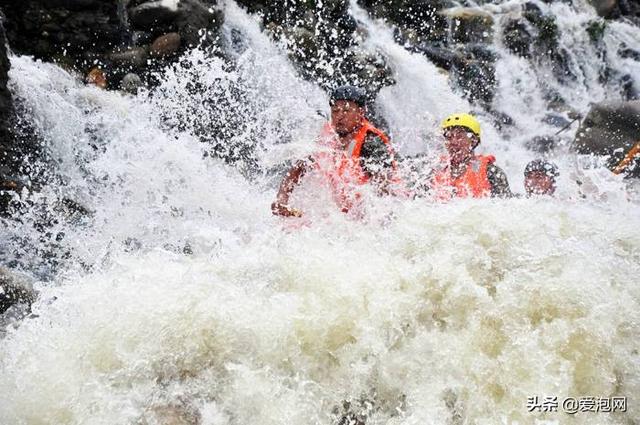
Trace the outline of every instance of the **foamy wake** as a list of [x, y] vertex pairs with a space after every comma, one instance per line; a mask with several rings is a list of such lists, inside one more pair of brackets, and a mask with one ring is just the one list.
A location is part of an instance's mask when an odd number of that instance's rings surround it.
[[237, 424], [330, 423], [333, 409], [350, 400], [352, 409], [368, 416], [367, 424], [534, 423], [538, 418], [568, 423], [566, 413], [527, 413], [527, 396], [628, 396], [628, 413], [616, 414], [579, 413], [573, 423], [617, 424], [639, 417], [634, 397], [640, 393], [640, 366], [637, 349], [640, 294], [636, 279], [640, 272], [640, 231], [633, 211], [613, 211], [586, 205], [525, 200], [501, 202], [464, 202], [441, 207], [414, 201], [384, 227], [341, 220], [282, 234], [277, 224], [268, 233], [245, 235], [246, 242], [199, 256], [183, 256], [160, 250], [117, 257], [111, 266], [94, 274], [70, 277], [57, 288], [44, 288], [35, 314], [4, 340], [1, 348], [0, 423], [171, 423], [170, 418], [180, 417], [188, 423]]

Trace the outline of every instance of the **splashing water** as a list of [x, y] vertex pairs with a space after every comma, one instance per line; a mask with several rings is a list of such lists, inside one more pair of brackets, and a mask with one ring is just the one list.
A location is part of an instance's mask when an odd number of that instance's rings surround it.
[[[200, 423], [205, 424], [333, 424], [347, 411], [366, 419], [366, 424], [549, 423], [630, 423], [639, 417], [640, 359], [636, 346], [640, 333], [640, 229], [636, 205], [623, 199], [620, 181], [609, 178], [597, 189], [610, 195], [606, 203], [566, 196], [558, 200], [531, 199], [463, 201], [437, 206], [425, 200], [403, 201], [370, 199], [368, 220], [352, 221], [336, 213], [323, 215], [310, 226], [284, 232], [282, 222], [268, 214], [274, 191], [267, 178], [245, 179], [240, 171], [205, 155], [209, 147], [195, 137], [204, 122], [216, 128], [220, 119], [252, 116], [254, 124], [234, 140], [240, 146], [262, 140], [256, 161], [268, 166], [309, 151], [321, 122], [315, 112], [327, 103], [320, 90], [297, 79], [284, 54], [261, 33], [256, 22], [232, 3], [225, 10], [228, 40], [236, 33], [244, 43], [236, 48], [235, 69], [196, 49], [185, 57], [188, 65], [169, 70], [157, 92], [133, 98], [80, 85], [63, 70], [22, 57], [12, 57], [12, 90], [26, 101], [65, 177], [65, 187], [46, 189], [43, 198], [72, 194], [94, 212], [88, 223], [79, 226], [60, 221], [51, 233], [65, 232], [60, 244], [73, 260], [49, 282], [40, 284], [33, 316], [10, 331], [0, 345], [0, 424]], [[370, 30], [372, 47], [383, 49], [395, 66], [399, 85], [384, 89], [379, 98], [393, 131], [410, 152], [412, 124], [402, 112], [430, 117], [421, 129], [427, 135], [446, 106], [465, 106], [426, 60], [400, 50], [382, 27], [358, 15]], [[527, 412], [528, 396], [628, 396], [628, 412], [611, 414]], [[29, 261], [39, 238], [26, 220], [2, 231], [3, 246]], [[199, 122], [183, 115], [204, 99], [185, 84], [194, 81], [211, 93], [249, 101], [230, 102], [225, 113], [212, 109]], [[486, 149], [510, 156], [509, 172], [528, 159], [519, 141], [501, 148], [497, 131], [488, 126]], [[434, 90], [424, 89], [424, 79], [411, 83], [418, 73], [432, 82]]]

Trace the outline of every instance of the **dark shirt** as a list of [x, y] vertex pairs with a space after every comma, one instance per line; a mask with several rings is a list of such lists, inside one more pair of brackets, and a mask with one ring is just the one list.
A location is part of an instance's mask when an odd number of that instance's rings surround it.
[[514, 196], [511, 192], [507, 177], [504, 171], [500, 168], [494, 164], [490, 164], [487, 169], [487, 177], [489, 181], [491, 188], [491, 196], [505, 198]]
[[393, 158], [387, 146], [381, 138], [373, 133], [369, 133], [366, 138], [361, 149], [360, 156], [360, 164], [363, 170], [368, 177], [376, 176], [392, 168], [393, 164]]

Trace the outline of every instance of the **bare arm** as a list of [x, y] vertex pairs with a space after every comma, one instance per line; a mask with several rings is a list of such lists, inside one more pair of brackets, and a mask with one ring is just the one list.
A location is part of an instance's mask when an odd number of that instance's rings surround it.
[[300, 212], [288, 206], [290, 196], [293, 191], [307, 171], [309, 167], [309, 159], [305, 160], [300, 160], [295, 163], [292, 168], [288, 171], [280, 185], [276, 200], [271, 206], [273, 214], [287, 217], [292, 216], [301, 216]]

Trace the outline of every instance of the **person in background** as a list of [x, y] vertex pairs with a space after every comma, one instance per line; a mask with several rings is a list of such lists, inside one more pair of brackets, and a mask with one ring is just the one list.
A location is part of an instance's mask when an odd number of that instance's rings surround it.
[[524, 171], [524, 184], [527, 198], [536, 195], [553, 196], [556, 190], [556, 180], [559, 175], [558, 169], [556, 165], [550, 162], [540, 159], [536, 159], [527, 164]]
[[447, 155], [442, 158], [442, 167], [434, 172], [430, 186], [430, 190], [437, 200], [444, 201], [449, 200], [455, 197], [462, 198], [471, 197], [475, 198], [494, 197], [500, 197], [504, 198], [512, 196], [507, 177], [503, 170], [494, 164], [496, 158], [492, 155], [476, 155], [475, 150], [481, 142], [481, 130], [479, 121], [472, 115], [464, 113], [456, 113], [446, 118], [441, 125]]

